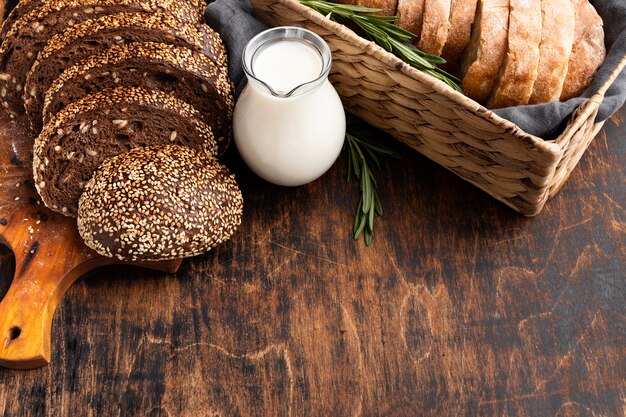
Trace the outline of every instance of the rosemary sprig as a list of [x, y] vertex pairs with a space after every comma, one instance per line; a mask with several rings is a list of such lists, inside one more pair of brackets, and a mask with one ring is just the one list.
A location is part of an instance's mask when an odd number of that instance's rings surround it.
[[397, 16], [382, 16], [373, 14], [383, 10], [353, 5], [337, 4], [322, 0], [300, 0], [301, 3], [317, 11], [332, 20], [341, 23], [352, 23], [364, 32], [371, 40], [398, 57], [413, 67], [442, 81], [454, 89], [462, 93], [459, 79], [436, 66], [446, 62], [443, 58], [425, 53], [414, 47], [410, 42], [415, 35], [410, 32], [395, 25]]
[[361, 197], [356, 211], [353, 229], [354, 240], [358, 240], [362, 233], [365, 237], [365, 242], [367, 246], [371, 245], [373, 239], [375, 215], [383, 216], [383, 208], [378, 194], [376, 181], [370, 167], [371, 161], [380, 169], [379, 157], [384, 156], [399, 158], [400, 156], [390, 149], [374, 141], [371, 137], [371, 132], [354, 126], [349, 126], [344, 144], [344, 149], [348, 154], [348, 167], [347, 182], [353, 177], [359, 180], [361, 193]]

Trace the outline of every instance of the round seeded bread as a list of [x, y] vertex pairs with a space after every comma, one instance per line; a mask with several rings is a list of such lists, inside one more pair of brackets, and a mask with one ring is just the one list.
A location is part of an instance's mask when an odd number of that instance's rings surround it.
[[461, 74], [463, 91], [469, 97], [477, 101], [482, 102], [488, 98], [493, 88], [494, 82], [507, 54], [509, 18], [509, 0], [479, 0], [477, 11], [471, 35], [470, 43], [466, 49], [461, 60]]
[[542, 0], [542, 39], [539, 51], [540, 55], [538, 72], [538, 76], [534, 83], [532, 95], [529, 101], [530, 104], [545, 103], [559, 100], [563, 87], [574, 38], [574, 10], [571, 0]]
[[604, 60], [606, 55], [606, 51], [604, 43], [603, 21], [593, 6], [586, 0], [571, 0], [574, 6], [575, 22], [575, 30], [573, 47], [570, 55], [567, 74], [564, 81], [563, 88], [560, 99], [564, 101], [574, 97], [580, 96], [591, 83], [597, 70]]
[[202, 17], [199, 10], [188, 5], [175, 0], [59, 0], [44, 2], [24, 15], [14, 23], [3, 39], [0, 49], [0, 87], [2, 91], [2, 103], [14, 117], [23, 114], [22, 91], [26, 89], [24, 84], [28, 73], [35, 61], [40, 51], [53, 36], [90, 19], [105, 15], [123, 12], [164, 12], [173, 20], [184, 22], [188, 25], [196, 25]]
[[202, 121], [198, 111], [190, 105], [163, 92], [127, 87], [119, 87], [113, 90], [104, 90], [72, 103], [54, 116], [35, 140], [33, 162], [33, 174], [37, 190], [46, 206], [67, 216], [76, 216], [78, 201], [84, 185], [91, 177], [96, 168], [105, 160], [127, 150], [138, 147], [165, 144], [181, 144], [219, 157], [228, 143], [216, 143], [211, 128]]
[[40, 101], [35, 106], [43, 106], [44, 95], [53, 82], [66, 69], [91, 55], [102, 53], [112, 46], [135, 42], [156, 42], [182, 46], [198, 51], [213, 59], [217, 66], [223, 67], [227, 66], [225, 49], [218, 34], [206, 25], [195, 25], [183, 23], [166, 13], [156, 12], [152, 13], [120, 13], [102, 16], [96, 19], [89, 20], [67, 29], [51, 38], [39, 54], [27, 77], [24, 96], [26, 106], [31, 106], [30, 100]]
[[492, 108], [508, 107], [527, 104], [533, 91], [533, 85], [538, 76], [539, 56], [539, 48], [542, 33], [541, 0], [510, 0], [510, 7], [507, 56], [495, 82], [493, 91], [487, 103], [487, 107]]
[[162, 91], [189, 103], [199, 111], [204, 121], [211, 127], [216, 138], [230, 136], [234, 103], [232, 83], [229, 79], [226, 67], [219, 67], [207, 56], [184, 47], [152, 42], [137, 42], [113, 46], [101, 54], [94, 55], [67, 69], [54, 82], [46, 93], [42, 109], [37, 107], [38, 100], [31, 100], [26, 109], [35, 131], [40, 131], [42, 114], [44, 123], [70, 103], [81, 99], [85, 96], [99, 90], [121, 86], [130, 86]]
[[87, 245], [101, 255], [127, 261], [155, 261], [168, 260], [198, 255], [229, 239], [241, 223], [243, 207], [243, 198], [233, 175], [213, 158], [185, 147], [173, 145], [156, 146], [137, 148], [107, 160], [95, 172], [80, 199], [78, 218], [78, 230]]

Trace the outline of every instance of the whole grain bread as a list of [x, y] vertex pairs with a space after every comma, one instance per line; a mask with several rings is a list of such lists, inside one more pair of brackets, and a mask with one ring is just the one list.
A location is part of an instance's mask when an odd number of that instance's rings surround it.
[[129, 261], [158, 261], [198, 255], [229, 239], [241, 223], [243, 207], [243, 198], [234, 177], [227, 168], [205, 154], [186, 147], [173, 145], [161, 145], [137, 148], [112, 158], [101, 164], [88, 182], [80, 199], [78, 215], [78, 229], [86, 244], [101, 255]]
[[450, 24], [449, 20], [451, 4], [451, 0], [426, 0], [424, 8], [423, 19], [420, 38], [417, 44], [418, 49], [434, 55], [441, 55], [448, 36]]
[[604, 40], [603, 22], [594, 7], [586, 0], [571, 0], [574, 7], [575, 23], [575, 32], [573, 45], [569, 60], [568, 69], [560, 99], [564, 101], [574, 97], [580, 96], [591, 83], [597, 70], [604, 60], [606, 55]]
[[446, 42], [441, 55], [447, 60], [447, 68], [454, 71], [457, 63], [460, 58], [462, 53], [469, 43], [471, 35], [471, 28], [475, 18], [477, 4], [478, 0], [452, 0], [449, 21], [450, 26]]
[[29, 5], [38, 5], [22, 15], [11, 27], [7, 32], [0, 47], [0, 89], [2, 93], [2, 104], [10, 113], [13, 117], [23, 114], [22, 93], [26, 77], [40, 51], [53, 36], [84, 21], [108, 14], [123, 12], [150, 12], [161, 11], [168, 14], [172, 20], [178, 20], [192, 24], [198, 23], [203, 16], [197, 8], [190, 6], [186, 3], [175, 0], [57, 0], [41, 2], [31, 1]]
[[[218, 34], [206, 25], [201, 26], [182, 23], [168, 14], [155, 12], [150, 14], [140, 13], [121, 13], [103, 16], [96, 19], [86, 21], [52, 37], [40, 53], [27, 77], [24, 94], [26, 107], [41, 108], [45, 93], [54, 81], [66, 69], [91, 55], [102, 53], [112, 46], [136, 42], [155, 42], [183, 46], [202, 53], [213, 60], [218, 67], [227, 67], [225, 49]], [[36, 105], [31, 104], [32, 100], [39, 101]]]
[[509, 11], [510, 4], [508, 0], [479, 0], [475, 21], [473, 25], [470, 42], [461, 59], [460, 74], [462, 81], [462, 88], [467, 96], [477, 101], [482, 102], [488, 98], [491, 93], [495, 80], [507, 54], [508, 43]]
[[398, 0], [397, 12], [398, 18], [397, 24], [402, 28], [409, 31], [415, 35], [414, 43], [417, 44], [421, 35], [424, 9], [426, 0]]
[[202, 121], [199, 112], [190, 105], [163, 92], [127, 87], [119, 87], [114, 90], [104, 90], [72, 103], [52, 118], [36, 139], [34, 144], [33, 173], [36, 187], [45, 205], [67, 216], [76, 216], [79, 198], [85, 184], [92, 176], [96, 168], [106, 159], [137, 147], [171, 143], [184, 145], [218, 157], [225, 149], [226, 143], [217, 143], [209, 126]]
[[539, 60], [539, 47], [542, 35], [541, 0], [510, 0], [510, 6], [508, 40], [508, 53], [496, 79], [492, 93], [487, 103], [488, 108], [500, 108], [528, 104], [538, 72]]
[[116, 45], [99, 54], [92, 55], [79, 63], [65, 70], [53, 83], [46, 93], [42, 109], [39, 100], [30, 100], [26, 110], [35, 131], [41, 130], [42, 112], [44, 124], [69, 104], [99, 90], [124, 86], [141, 87], [151, 90], [162, 91], [190, 104], [199, 111], [203, 119], [211, 128], [216, 138], [230, 138], [234, 103], [232, 82], [228, 78], [227, 68], [218, 66], [208, 56], [184, 47], [154, 42], [137, 42], [128, 44]]
[[542, 0], [542, 38], [539, 51], [539, 59], [538, 76], [534, 84], [529, 104], [545, 103], [559, 100], [567, 72], [569, 59], [573, 46], [575, 21], [574, 16], [574, 10], [571, 0]]

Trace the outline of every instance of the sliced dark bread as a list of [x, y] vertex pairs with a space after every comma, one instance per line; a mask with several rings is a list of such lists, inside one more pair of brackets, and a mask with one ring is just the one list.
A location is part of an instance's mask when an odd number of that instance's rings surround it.
[[46, 2], [35, 8], [15, 22], [4, 38], [0, 50], [0, 90], [2, 94], [2, 104], [13, 116], [23, 113], [22, 92], [27, 74], [35, 61], [40, 51], [53, 36], [84, 21], [105, 15], [123, 12], [145, 12], [162, 11], [168, 14], [172, 20], [194, 24], [200, 20], [202, 15], [198, 9], [174, 0], [61, 0]]
[[[47, 91], [43, 105], [43, 119], [44, 123], [69, 104], [97, 91], [118, 86], [130, 86], [162, 91], [189, 103], [200, 112], [204, 121], [211, 127], [216, 138], [229, 138], [234, 103], [233, 88], [225, 67], [219, 67], [207, 56], [184, 47], [152, 42], [137, 42], [129, 44], [117, 45], [100, 54], [91, 56], [66, 70], [58, 77]], [[42, 110], [41, 101], [32, 98], [26, 109], [35, 131], [41, 130]]]
[[[0, 31], [0, 38], [4, 39], [15, 22], [19, 20], [25, 15], [45, 4], [52, 6], [65, 3], [63, 0], [19, 0], [2, 24], [2, 27]], [[188, 4], [198, 10], [203, 11], [207, 4], [202, 0], [165, 0], [163, 1], [158, 1], [159, 5], [163, 5], [168, 6], [164, 3], [169, 3], [186, 8]], [[83, 0], [82, 3], [86, 5], [93, 3], [88, 0]], [[176, 12], [176, 8], [172, 8], [172, 12]], [[135, 4], [141, 1], [135, 0]], [[118, 0], [117, 3], [123, 3]], [[159, 6], [155, 10], [160, 8]]]
[[165, 93], [138, 88], [120, 87], [113, 90], [105, 90], [88, 96], [71, 104], [55, 115], [35, 140], [33, 162], [33, 173], [37, 189], [46, 206], [67, 216], [76, 216], [79, 198], [85, 183], [91, 178], [94, 171], [104, 160], [137, 147], [171, 143], [187, 146], [218, 157], [225, 149], [225, 143], [216, 143], [211, 128], [201, 120], [199, 112], [190, 105]]

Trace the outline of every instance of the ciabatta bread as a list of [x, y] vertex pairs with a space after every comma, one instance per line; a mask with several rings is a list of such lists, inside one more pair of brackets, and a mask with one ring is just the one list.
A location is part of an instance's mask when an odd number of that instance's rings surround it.
[[479, 0], [475, 20], [469, 45], [466, 49], [461, 60], [461, 68], [462, 88], [467, 96], [477, 101], [482, 102], [488, 98], [492, 90], [497, 75], [507, 54], [510, 0]]
[[424, 10], [422, 27], [420, 39], [417, 45], [418, 49], [434, 55], [441, 55], [447, 39], [450, 24], [449, 19], [450, 14], [451, 0], [426, 0]]
[[538, 76], [534, 84], [529, 104], [545, 103], [559, 100], [563, 87], [568, 67], [569, 58], [572, 50], [574, 38], [574, 10], [571, 0], [542, 0], [542, 38], [539, 51], [539, 59]]
[[415, 44], [419, 40], [422, 30], [424, 8], [426, 0], [399, 0], [397, 10], [398, 19], [397, 24], [402, 28], [409, 31], [415, 35]]
[[442, 56], [448, 61], [448, 68], [454, 68], [455, 64], [459, 59], [462, 53], [469, 43], [471, 35], [471, 30], [476, 14], [477, 0], [453, 0], [451, 7], [449, 22], [450, 26], [448, 33], [448, 37], [442, 52]]
[[510, 0], [510, 7], [508, 41], [508, 49], [504, 64], [500, 70], [491, 95], [487, 103], [488, 108], [500, 108], [527, 104], [533, 91], [533, 85], [538, 76], [539, 56], [539, 47], [542, 35], [541, 24], [541, 0]]
[[606, 51], [604, 41], [603, 22], [593, 6], [586, 0], [571, 0], [574, 6], [575, 24], [575, 31], [573, 47], [569, 60], [568, 71], [564, 83], [560, 99], [564, 101], [574, 97], [580, 96], [591, 83], [597, 70], [604, 60], [606, 55]]

